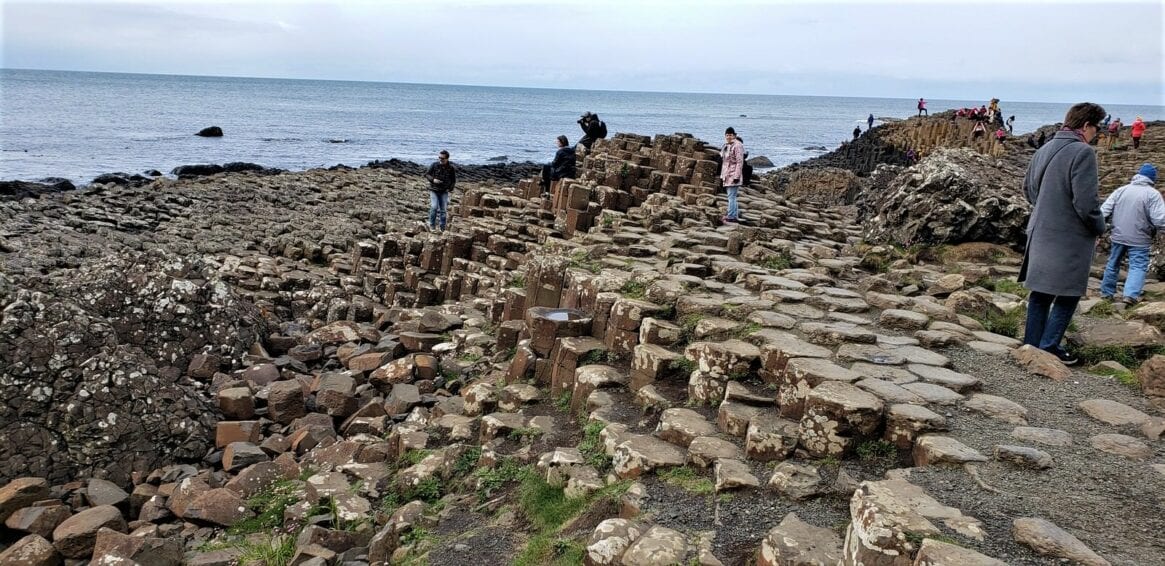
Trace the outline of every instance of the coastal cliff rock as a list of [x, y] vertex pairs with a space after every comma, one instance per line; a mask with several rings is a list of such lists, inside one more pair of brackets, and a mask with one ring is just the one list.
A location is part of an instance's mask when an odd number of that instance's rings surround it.
[[0, 181], [0, 201], [6, 200], [28, 198], [36, 198], [43, 194], [67, 191], [75, 189], [74, 183], [65, 179], [51, 178], [37, 182], [15, 181]]
[[1021, 246], [1025, 240], [1023, 235], [1030, 207], [1022, 194], [1021, 186], [1024, 170], [1003, 161], [993, 159], [965, 148], [939, 150], [916, 165], [903, 170], [889, 181], [884, 188], [872, 188], [862, 195], [859, 205], [859, 217], [864, 227], [863, 236], [870, 242], [896, 243], [906, 246], [914, 244], [953, 244], [976, 241]]
[[215, 420], [215, 410], [196, 383], [182, 377], [194, 354], [210, 352], [227, 364], [237, 364], [263, 328], [254, 308], [236, 300], [232, 291], [202, 262], [155, 252], [115, 256], [83, 269], [50, 293], [24, 289], [7, 280], [0, 284], [0, 352], [0, 391], [6, 403], [0, 407], [0, 480], [31, 474], [59, 482], [83, 475], [101, 475], [120, 484], [128, 481], [131, 471], [145, 472], [174, 459], [199, 459], [208, 449]]
[[774, 174], [765, 176], [763, 182], [773, 189], [781, 191], [789, 198], [800, 198], [821, 204], [834, 205], [844, 205], [853, 204], [858, 195], [861, 186], [858, 176], [850, 170], [833, 167], [781, 170]]

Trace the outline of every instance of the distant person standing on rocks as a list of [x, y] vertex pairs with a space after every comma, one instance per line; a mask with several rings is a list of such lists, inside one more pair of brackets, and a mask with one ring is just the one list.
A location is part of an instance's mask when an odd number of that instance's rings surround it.
[[1006, 120], [1006, 126], [1008, 135], [1013, 135], [1013, 125], [1015, 120], [1015, 116], [1013, 115]]
[[871, 129], [875, 120], [874, 116], [871, 112], [868, 117], [867, 121], [868, 127], [868, 129]]
[[1130, 132], [1133, 142], [1133, 149], [1139, 149], [1141, 138], [1147, 126], [1139, 115], [1131, 125]]
[[926, 102], [922, 97], [918, 101], [917, 106], [918, 112], [918, 116], [928, 115], [926, 106]]
[[1111, 218], [1112, 231], [1110, 237], [1112, 246], [1100, 288], [1102, 298], [1111, 300], [1115, 294], [1122, 256], [1128, 255], [1128, 271], [1123, 290], [1124, 303], [1133, 304], [1139, 303], [1150, 260], [1150, 251], [1152, 242], [1157, 230], [1165, 228], [1165, 200], [1154, 187], [1157, 176], [1157, 168], [1146, 162], [1133, 177], [1130, 183], [1117, 189], [1105, 201], [1101, 208], [1102, 216]]
[[449, 161], [449, 151], [443, 150], [439, 152], [439, 160], [431, 165], [425, 175], [430, 182], [430, 207], [428, 227], [430, 231], [445, 230], [447, 226], [447, 209], [450, 195], [456, 184], [456, 173], [454, 165]]
[[1101, 106], [1091, 103], [1079, 103], [1070, 108], [1065, 117], [1064, 126], [1033, 157], [1023, 182], [1026, 199], [1032, 204], [1032, 212], [1027, 225], [1027, 239], [1024, 257], [1018, 278], [1029, 290], [1024, 343], [1052, 353], [1068, 366], [1078, 363], [1078, 359], [1059, 345], [1081, 299], [1086, 294], [1089, 273], [1097, 239], [1106, 229], [1097, 194], [1099, 185], [1097, 158], [1089, 143], [1098, 133], [1105, 111]]
[[720, 178], [728, 194], [728, 210], [721, 220], [725, 223], [739, 221], [739, 212], [737, 200], [738, 194], [743, 178], [743, 144], [737, 139], [734, 128], [728, 127], [725, 131], [725, 143], [720, 152], [721, 160], [721, 167]]
[[574, 148], [569, 146], [568, 136], [561, 135], [556, 138], [557, 148], [555, 155], [551, 163], [543, 166], [540, 185], [542, 194], [549, 193], [552, 182], [566, 178], [574, 178], [576, 174], [576, 153]]
[[860, 126], [855, 126], [854, 130], [853, 131], [853, 140], [857, 140], [861, 134]]

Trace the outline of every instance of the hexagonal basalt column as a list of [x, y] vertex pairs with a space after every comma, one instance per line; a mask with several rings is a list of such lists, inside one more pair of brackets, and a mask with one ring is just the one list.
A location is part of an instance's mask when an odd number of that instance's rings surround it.
[[855, 438], [872, 435], [882, 424], [884, 403], [874, 395], [842, 381], [825, 381], [811, 391], [805, 403], [805, 411], [799, 426], [799, 443], [811, 457], [840, 456], [849, 449]]
[[592, 319], [585, 312], [573, 309], [565, 309], [542, 307], [532, 307], [527, 310], [525, 323], [531, 334], [531, 347], [540, 357], [547, 357], [554, 345], [556, 340], [560, 338], [588, 335], [591, 329]]

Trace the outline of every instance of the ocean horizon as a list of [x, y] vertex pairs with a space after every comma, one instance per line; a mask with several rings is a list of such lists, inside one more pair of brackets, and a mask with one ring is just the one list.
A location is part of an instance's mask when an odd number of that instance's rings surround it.
[[[916, 98], [883, 98], [588, 90], [353, 81], [0, 69], [0, 180], [33, 180], [61, 176], [81, 185], [107, 172], [141, 173], [152, 168], [166, 173], [178, 165], [250, 161], [268, 167], [299, 170], [343, 164], [353, 166], [393, 158], [424, 163], [434, 160], [437, 150], [448, 149], [457, 163], [482, 164], [497, 160], [546, 162], [553, 156], [555, 136], [565, 135], [574, 143], [581, 134], [576, 121], [585, 110], [598, 113], [613, 134], [623, 132], [649, 136], [682, 132], [718, 144], [726, 127], [735, 127], [751, 156], [767, 156], [778, 168], [836, 149], [872, 113], [878, 121], [914, 117]], [[1000, 101], [1004, 116], [1015, 115], [1016, 136], [1061, 120], [1070, 103]], [[1165, 106], [1104, 105], [1128, 125], [1137, 114], [1149, 121], [1165, 118]], [[927, 100], [930, 112], [987, 104], [993, 94], [979, 92], [981, 100]], [[193, 135], [208, 125], [223, 128], [223, 138], [204, 138]]]

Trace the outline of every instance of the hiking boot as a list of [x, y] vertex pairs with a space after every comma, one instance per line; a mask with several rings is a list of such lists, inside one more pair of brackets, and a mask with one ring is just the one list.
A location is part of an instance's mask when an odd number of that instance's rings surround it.
[[1112, 295], [1101, 295], [1099, 299], [1107, 301], [1112, 301], [1115, 297]]
[[1140, 302], [1140, 298], [1136, 297], [1122, 297], [1121, 301], [1127, 305], [1131, 307], [1136, 305]]
[[1066, 366], [1073, 366], [1081, 363], [1078, 357], [1068, 352], [1060, 346], [1054, 346], [1045, 350], [1054, 355]]

